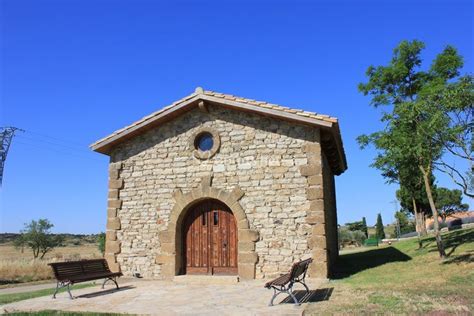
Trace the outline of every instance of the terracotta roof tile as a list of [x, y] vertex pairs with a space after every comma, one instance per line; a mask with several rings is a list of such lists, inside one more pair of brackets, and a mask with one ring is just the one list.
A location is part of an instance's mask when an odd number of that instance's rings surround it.
[[287, 113], [297, 114], [303, 117], [308, 117], [321, 120], [332, 123], [336, 123], [339, 121], [334, 117], [330, 117], [332, 116], [302, 110], [300, 109], [289, 108], [289, 107], [273, 104], [263, 101], [257, 101], [255, 100], [217, 92], [207, 90], [203, 92], [206, 95], [225, 99], [239, 102], [252, 105], [258, 106], [264, 108], [278, 110], [283, 111]]

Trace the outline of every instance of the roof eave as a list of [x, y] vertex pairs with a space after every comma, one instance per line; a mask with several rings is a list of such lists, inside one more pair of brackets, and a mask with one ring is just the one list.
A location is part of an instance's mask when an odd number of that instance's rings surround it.
[[161, 112], [154, 116], [152, 115], [147, 118], [126, 127], [90, 145], [91, 150], [107, 155], [110, 154], [113, 147], [124, 141], [158, 125], [160, 123], [168, 121], [197, 106], [198, 101], [202, 100], [211, 104], [216, 104], [227, 108], [241, 110], [248, 112], [306, 125], [319, 127], [323, 129], [330, 130], [337, 149], [339, 159], [340, 173], [344, 172], [347, 168], [345, 155], [342, 147], [342, 143], [338, 123], [318, 119], [285, 112], [269, 108], [264, 108], [254, 105], [232, 100], [224, 99], [203, 94], [197, 94], [188, 98], [172, 107]]
[[150, 118], [142, 121], [135, 125], [133, 124], [126, 127], [120, 132], [116, 132], [99, 140], [89, 146], [94, 151], [104, 154], [109, 154], [112, 147], [121, 142], [132, 137], [142, 131], [149, 129], [153, 127], [160, 122], [161, 122], [170, 118], [170, 116], [175, 117], [185, 111], [190, 110], [190, 108], [186, 108], [199, 100], [199, 96], [197, 95], [189, 99]]

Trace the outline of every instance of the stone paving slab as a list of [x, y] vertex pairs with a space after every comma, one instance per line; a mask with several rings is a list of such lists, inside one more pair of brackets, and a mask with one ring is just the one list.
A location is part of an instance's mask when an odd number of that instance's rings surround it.
[[[109, 285], [105, 290], [101, 290], [100, 286], [76, 290], [72, 290], [75, 300], [69, 300], [67, 293], [60, 293], [54, 301], [50, 296], [36, 298], [0, 306], [0, 313], [19, 311], [36, 311], [50, 309], [68, 311], [106, 312], [157, 315], [302, 315], [306, 304], [299, 306], [285, 302], [269, 308], [268, 304], [273, 292], [264, 288], [262, 279], [229, 285], [214, 285], [178, 284], [168, 281], [160, 281], [120, 282], [121, 289], [117, 290]], [[321, 281], [312, 280], [308, 282], [310, 289], [317, 289]], [[286, 295], [282, 293], [274, 302], [286, 301]]]

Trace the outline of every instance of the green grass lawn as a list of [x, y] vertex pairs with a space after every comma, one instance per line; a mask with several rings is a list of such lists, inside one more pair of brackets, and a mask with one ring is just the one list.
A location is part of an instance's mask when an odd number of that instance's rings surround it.
[[[6, 294], [0, 295], [0, 305], [6, 304], [18, 301], [44, 296], [52, 296], [55, 290], [56, 289], [44, 289], [28, 292], [18, 293]], [[78, 289], [89, 287], [97, 285], [93, 283], [84, 283], [82, 284], [78, 284], [71, 287], [71, 291]], [[64, 288], [62, 288], [57, 295], [62, 295], [60, 294], [67, 290]], [[67, 295], [69, 294], [64, 294]]]
[[419, 249], [416, 238], [395, 243], [391, 246], [384, 246], [369, 248], [364, 248], [357, 252], [341, 255], [334, 278], [327, 286], [333, 288], [331, 296], [328, 300], [308, 305], [305, 313], [312, 314], [346, 314], [376, 314], [380, 313], [411, 314], [438, 312], [453, 314], [471, 314], [474, 310], [474, 229], [467, 229], [454, 231], [443, 234], [448, 256], [445, 260], [440, 260], [433, 237], [426, 237], [423, 241], [423, 248]]

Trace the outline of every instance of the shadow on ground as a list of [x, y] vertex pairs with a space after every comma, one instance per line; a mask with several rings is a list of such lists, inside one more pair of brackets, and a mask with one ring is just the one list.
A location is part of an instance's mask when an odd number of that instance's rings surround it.
[[[304, 290], [295, 290], [293, 293], [296, 297], [299, 302], [302, 303], [313, 303], [323, 301], [327, 301], [331, 297], [333, 290], [333, 288], [320, 288], [322, 289], [312, 290], [311, 289], [308, 293]], [[281, 304], [294, 304], [294, 303], [293, 299], [289, 296], [285, 297], [280, 303]]]
[[360, 272], [364, 270], [373, 268], [387, 263], [396, 262], [402, 262], [411, 260], [411, 257], [393, 247], [387, 247], [385, 248], [378, 248], [362, 252], [340, 255], [336, 264], [332, 278], [335, 279], [342, 279]]
[[83, 294], [75, 297], [76, 298], [91, 298], [100, 296], [107, 295], [123, 291], [133, 289], [136, 287], [134, 286], [123, 286], [118, 289], [114, 288], [105, 290], [98, 291], [96, 292]]
[[[442, 236], [447, 258], [442, 264], [461, 263], [465, 262], [467, 263], [474, 262], [474, 256], [472, 252], [464, 253], [460, 255], [455, 254], [456, 249], [461, 245], [466, 243], [470, 243], [474, 242], [474, 230], [459, 230], [455, 231], [451, 231], [449, 235], [444, 235]], [[431, 237], [423, 239], [423, 248], [427, 248], [430, 247], [429, 252], [437, 252], [438, 250], [436, 246], [435, 237]]]
[[450, 264], [454, 263], [458, 264], [465, 263], [474, 263], [474, 255], [471, 251], [470, 253], [463, 254], [461, 255], [457, 255], [451, 256], [444, 260], [443, 263], [444, 264]]

